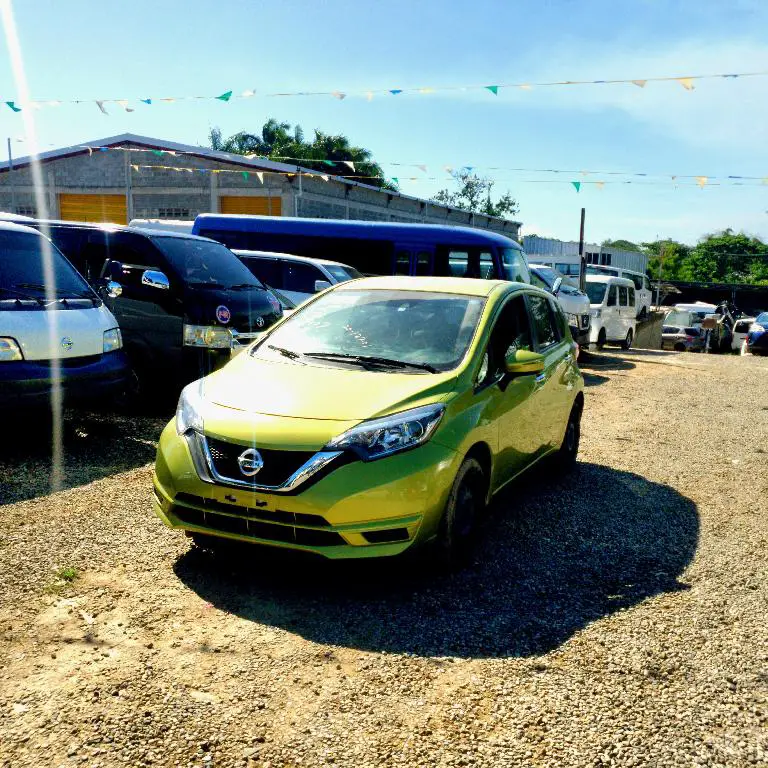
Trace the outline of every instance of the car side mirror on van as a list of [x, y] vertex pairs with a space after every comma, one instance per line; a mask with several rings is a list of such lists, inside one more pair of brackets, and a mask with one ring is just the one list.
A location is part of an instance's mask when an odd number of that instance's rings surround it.
[[315, 293], [318, 293], [330, 287], [331, 287], [331, 283], [326, 280], [315, 280], [314, 287]]
[[505, 357], [505, 372], [512, 375], [538, 373], [544, 370], [545, 364], [544, 356], [538, 353], [527, 350], [511, 350]]
[[170, 290], [170, 282], [167, 276], [163, 272], [154, 270], [147, 270], [143, 272], [141, 279], [141, 284], [144, 286], [155, 288], [162, 290]]
[[113, 280], [108, 280], [104, 287], [106, 291], [108, 297], [113, 299], [119, 297], [122, 293], [123, 289], [120, 283]]
[[562, 277], [558, 277], [554, 282], [552, 288], [552, 294], [556, 296], [559, 292], [563, 281]]

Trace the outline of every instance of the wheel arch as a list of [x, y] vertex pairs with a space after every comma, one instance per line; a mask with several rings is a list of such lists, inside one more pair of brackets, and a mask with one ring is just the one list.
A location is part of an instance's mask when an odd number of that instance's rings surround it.
[[484, 477], [486, 502], [490, 494], [491, 482], [493, 467], [492, 453], [489, 445], [484, 442], [477, 442], [471, 446], [466, 453], [464, 459], [473, 458], [478, 461], [482, 469]]

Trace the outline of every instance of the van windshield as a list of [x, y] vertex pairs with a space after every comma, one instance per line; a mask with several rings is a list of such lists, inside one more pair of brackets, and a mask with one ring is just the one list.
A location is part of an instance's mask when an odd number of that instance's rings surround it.
[[226, 288], [246, 286], [261, 288], [261, 284], [241, 261], [226, 247], [218, 243], [190, 238], [154, 236], [152, 240], [167, 258], [179, 278], [186, 284], [202, 287], [221, 287]]
[[586, 282], [586, 292], [589, 298], [590, 304], [602, 304], [606, 293], [607, 283], [591, 282]]
[[[44, 298], [46, 294], [46, 277], [44, 268], [43, 237], [37, 234], [5, 230], [0, 232], [0, 296], [7, 298], [6, 294], [14, 295], [24, 294], [34, 298]], [[68, 262], [55, 245], [50, 244], [53, 276], [55, 281], [56, 298], [96, 298], [94, 294], [85, 281]]]
[[505, 279], [516, 282], [529, 283], [531, 282], [527, 261], [523, 251], [515, 248], [502, 248], [501, 253]]

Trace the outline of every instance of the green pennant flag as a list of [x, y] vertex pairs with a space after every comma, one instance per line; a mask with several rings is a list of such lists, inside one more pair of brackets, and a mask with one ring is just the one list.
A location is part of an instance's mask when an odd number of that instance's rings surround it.
[[490, 85], [484, 87], [495, 95], [498, 95], [498, 90], [499, 86], [497, 85]]
[[578, 194], [579, 190], [580, 192], [581, 182], [576, 181], [572, 181], [571, 183], [575, 189]]
[[399, 178], [394, 176], [393, 175], [392, 180], [394, 183], [399, 185]]
[[327, 160], [327, 159], [322, 161], [325, 165], [333, 167], [336, 164], [331, 160]]
[[242, 175], [245, 180], [248, 180], [249, 176], [249, 172], [244, 171], [243, 170]]
[[15, 101], [5, 101], [6, 105], [14, 112], [17, 113], [21, 111], [22, 111], [21, 108], [16, 106], [14, 102]]
[[152, 154], [156, 155], [161, 157], [162, 156], [166, 153], [165, 152], [161, 150], [152, 150]]
[[215, 98], [222, 101], [228, 102], [230, 99], [232, 95], [233, 92], [234, 91], [230, 90], [216, 97]]

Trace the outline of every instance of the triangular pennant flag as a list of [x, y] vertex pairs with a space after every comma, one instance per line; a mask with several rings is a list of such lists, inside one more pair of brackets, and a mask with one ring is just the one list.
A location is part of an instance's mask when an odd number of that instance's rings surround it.
[[89, 156], [92, 156], [93, 152], [92, 148], [90, 147], [86, 147], [89, 153]]
[[94, 101], [100, 110], [104, 115], [108, 115], [109, 114], [104, 105], [104, 101], [99, 100]]
[[342, 161], [345, 165], [347, 165], [354, 173], [355, 171], [355, 163], [352, 161], [346, 160]]
[[590, 172], [588, 171], [582, 170], [581, 172], [582, 176], [588, 176]]
[[696, 182], [699, 187], [703, 189], [707, 184], [708, 182], [708, 177], [706, 176], [698, 176], [694, 178], [696, 178]]
[[320, 176], [324, 181], [328, 182], [330, 177], [326, 174], [321, 174]]
[[605, 182], [603, 181], [596, 181], [595, 184], [596, 188], [601, 190], [604, 188]]
[[577, 194], [580, 190], [581, 184], [581, 182], [577, 181], [572, 181], [571, 183], [577, 192]]
[[151, 150], [151, 153], [157, 156], [162, 156], [166, 153], [164, 151], [160, 150]]
[[488, 85], [490, 86], [485, 86], [485, 88], [495, 95], [498, 95], [498, 91], [499, 87], [498, 85]]
[[334, 97], [340, 100], [342, 100], [346, 97], [346, 93], [345, 93], [338, 91], [334, 91], [330, 94]]
[[232, 90], [230, 90], [214, 98], [217, 100], [228, 102], [230, 99], [232, 95]]
[[397, 95], [402, 93], [404, 91], [401, 89], [392, 89], [388, 91], [393, 95]]
[[258, 178], [260, 183], [263, 184], [264, 180], [264, 173], [262, 172], [257, 171], [256, 174], [256, 175]]
[[678, 176], [674, 175], [672, 177], [671, 175], [671, 179], [674, 183], [676, 181], [677, 177]]
[[141, 102], [147, 104], [147, 105], [151, 105], [152, 103], [152, 99], [150, 98], [146, 98], [148, 99], [140, 99]]
[[128, 100], [118, 100], [117, 103], [122, 107], [123, 107], [126, 112], [132, 112], [135, 110], [129, 106], [129, 104]]
[[641, 88], [643, 88], [646, 86], [647, 80], [641, 79], [643, 80], [632, 80], [631, 82], [637, 86]]
[[434, 89], [430, 87], [423, 87], [425, 88], [420, 88], [419, 87], [418, 92], [422, 94], [428, 94], [433, 93]]
[[169, 103], [174, 103], [177, 99], [173, 97], [166, 97], [164, 98], [159, 99], [159, 101]]
[[325, 159], [325, 160], [320, 161], [324, 164], [332, 167], [336, 164], [333, 161]]
[[694, 90], [693, 78], [689, 77], [682, 78], [677, 78], [677, 82], [679, 82], [682, 87], [687, 90], [690, 91]]
[[393, 182], [396, 184], [399, 184], [399, 178], [394, 176], [392, 177], [391, 177]]
[[134, 171], [139, 172], [140, 168], [140, 166], [136, 164], [131, 164], [131, 167]]
[[248, 180], [249, 178], [249, 172], [243, 170], [242, 175], [245, 180]]
[[474, 170], [474, 166], [465, 166], [464, 165], [463, 170], [465, 170], [469, 173], [470, 173]]
[[452, 174], [454, 170], [455, 169], [451, 166], [448, 165], [444, 166], [445, 173], [446, 172]]
[[241, 94], [241, 98], [249, 98], [255, 96], [255, 91], [250, 89], [245, 91]]
[[520, 87], [518, 88], [525, 90], [532, 90], [532, 86], [528, 84], [522, 84], [518, 86]]
[[372, 91], [367, 91], [366, 94], [366, 98], [368, 102], [372, 101], [374, 96], [374, 92]]
[[426, 173], [427, 171], [428, 170], [426, 165], [422, 164], [417, 164], [416, 167], [419, 168], [422, 172]]
[[17, 113], [22, 111], [21, 108], [16, 106], [14, 101], [5, 101], [6, 105], [14, 112]]

